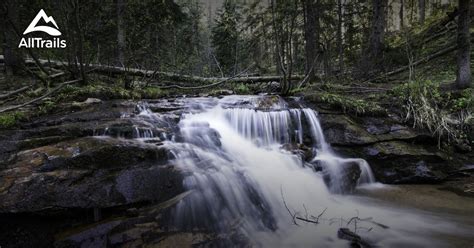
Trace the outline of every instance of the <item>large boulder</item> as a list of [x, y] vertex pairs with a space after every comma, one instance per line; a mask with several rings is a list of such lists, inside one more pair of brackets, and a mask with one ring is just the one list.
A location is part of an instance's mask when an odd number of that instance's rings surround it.
[[162, 147], [137, 141], [109, 138], [86, 137], [19, 152], [10, 159], [10, 163], [0, 171], [0, 212], [4, 213], [15, 212], [32, 212], [45, 210], [71, 208], [99, 208], [110, 207], [147, 201], [158, 201], [172, 197], [182, 191], [181, 175], [174, 167], [167, 165], [168, 158], [166, 149]]
[[438, 149], [436, 140], [424, 131], [416, 130], [401, 123], [394, 117], [353, 117], [332, 113], [327, 114], [321, 114], [321, 124], [327, 140], [337, 152], [346, 157], [357, 157], [365, 159], [370, 165], [378, 182], [398, 184], [403, 183], [439, 183], [445, 180], [450, 172], [460, 166], [459, 162]]
[[322, 173], [324, 181], [330, 191], [334, 193], [341, 194], [353, 193], [355, 189], [358, 184], [358, 181], [361, 175], [361, 171], [360, 167], [358, 163], [354, 161], [349, 161], [342, 164], [339, 171], [335, 172], [330, 169], [324, 162], [320, 161], [316, 161], [311, 163], [315, 171]]
[[[160, 215], [163, 208], [160, 203], [173, 199], [184, 191], [182, 184], [182, 174], [176, 167], [169, 164], [169, 153], [160, 141], [176, 131], [179, 114], [174, 113], [172, 107], [161, 113], [148, 115], [137, 110], [138, 103], [131, 101], [106, 101], [100, 102], [91, 100], [77, 104], [62, 103], [53, 113], [33, 118], [28, 122], [13, 130], [0, 130], [0, 218], [3, 224], [0, 228], [0, 245], [7, 247], [52, 247], [53, 243], [59, 247], [88, 247], [100, 244], [101, 239], [116, 246], [137, 244], [133, 235], [150, 235], [157, 238], [139, 240], [144, 243], [159, 243], [167, 234], [158, 227], [149, 226], [149, 222], [156, 222], [156, 217]], [[140, 232], [136, 231], [135, 224], [141, 225]], [[129, 210], [138, 209], [139, 213]], [[133, 139], [146, 137], [149, 139]], [[143, 214], [147, 217], [138, 217]]]
[[335, 146], [355, 146], [368, 145], [379, 142], [399, 140], [397, 141], [417, 142], [427, 144], [435, 144], [436, 140], [425, 132], [414, 129], [402, 124], [394, 118], [388, 117], [351, 117], [347, 115], [335, 114], [321, 114], [320, 120], [327, 142]]
[[450, 161], [447, 155], [433, 147], [427, 147], [420, 145], [416, 145], [402, 141], [385, 141], [365, 146], [353, 147], [335, 147], [336, 151], [347, 156], [358, 157], [365, 159], [370, 165], [374, 173], [377, 180], [383, 183], [395, 184], [406, 183], [438, 183], [443, 181], [450, 171], [454, 170], [459, 165], [454, 161]]

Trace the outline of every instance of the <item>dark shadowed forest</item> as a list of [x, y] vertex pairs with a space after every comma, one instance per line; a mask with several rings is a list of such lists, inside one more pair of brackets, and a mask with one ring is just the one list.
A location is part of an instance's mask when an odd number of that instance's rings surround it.
[[474, 222], [474, 97], [473, 85], [474, 3], [470, 0], [115, 0], [2, 0], [0, 4], [0, 221], [0, 247], [401, 247], [472, 247]]

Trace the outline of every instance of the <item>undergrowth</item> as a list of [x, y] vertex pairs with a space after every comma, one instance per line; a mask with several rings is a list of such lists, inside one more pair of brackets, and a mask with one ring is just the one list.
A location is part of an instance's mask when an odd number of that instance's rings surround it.
[[397, 104], [401, 107], [404, 120], [412, 124], [414, 128], [423, 128], [428, 130], [438, 138], [438, 146], [445, 137], [448, 143], [455, 142], [468, 142], [469, 125], [473, 120], [473, 104], [472, 89], [467, 89], [460, 92], [456, 96], [449, 92], [442, 93], [438, 85], [429, 80], [417, 80], [410, 83], [406, 83], [394, 88], [391, 92]]
[[250, 89], [246, 84], [241, 83], [236, 85], [233, 88], [233, 90], [236, 94], [243, 95], [251, 94], [252, 93]]
[[375, 102], [371, 102], [353, 97], [336, 93], [327, 92], [323, 91], [323, 92], [314, 93], [306, 96], [305, 99], [314, 102], [329, 104], [331, 107], [342, 110], [345, 113], [351, 113], [357, 115], [382, 116], [386, 115], [386, 110]]
[[117, 85], [90, 84], [86, 86], [71, 86], [69, 85], [64, 87], [56, 98], [58, 100], [67, 100], [82, 101], [88, 98], [98, 98], [103, 100], [120, 99], [151, 99], [163, 97], [167, 94], [166, 92], [157, 87], [149, 87], [138, 89], [133, 89], [129, 90]]
[[0, 114], [0, 128], [10, 128], [16, 126], [18, 122], [24, 119], [25, 119], [25, 115], [23, 112], [15, 111], [16, 112], [4, 113]]

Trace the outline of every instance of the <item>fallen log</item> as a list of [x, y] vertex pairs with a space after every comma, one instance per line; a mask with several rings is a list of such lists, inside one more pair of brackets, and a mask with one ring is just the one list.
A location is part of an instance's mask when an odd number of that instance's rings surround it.
[[[457, 50], [458, 46], [457, 44], [456, 44], [440, 50], [432, 54], [425, 57], [414, 62], [410, 65], [403, 66], [399, 68], [381, 75], [374, 77], [363, 82], [364, 83], [365, 83], [382, 78], [387, 77], [389, 77], [398, 74], [407, 70], [411, 67], [426, 63], [432, 60]], [[471, 43], [474, 43], [474, 33], [471, 33]]]
[[[204, 77], [180, 74], [176, 73], [142, 69], [122, 67], [98, 64], [85, 64], [89, 73], [95, 73], [107, 75], [125, 75], [146, 77], [151, 78], [155, 77], [168, 79], [169, 81], [180, 82], [187, 82], [208, 84], [217, 83], [223, 81], [230, 83], [243, 83], [245, 84], [278, 81], [282, 80], [284, 78], [278, 75], [262, 76], [245, 76], [223, 77]], [[68, 63], [63, 61], [38, 59], [37, 61], [30, 59], [25, 59], [25, 65], [35, 65], [39, 63], [44, 66], [49, 66], [53, 68], [63, 68], [69, 65]], [[290, 80], [301, 80], [305, 78], [305, 75], [293, 75]], [[0, 62], [4, 59], [0, 56]]]
[[[157, 76], [161, 78], [165, 78], [172, 81], [181, 82], [185, 82], [204, 83], [208, 84], [217, 83], [223, 81], [235, 83], [242, 83], [246, 84], [260, 82], [266, 82], [279, 81], [284, 78], [281, 76], [249, 76], [227, 77], [203, 77], [179, 74], [175, 73], [140, 69], [132, 68], [128, 68], [104, 65], [90, 64], [92, 65], [87, 66], [95, 73], [118, 75], [125, 74], [134, 76], [151, 77]], [[302, 75], [296, 75], [292, 77], [292, 80], [300, 80], [305, 77]]]
[[5, 94], [0, 95], [0, 100], [2, 100], [10, 97], [11, 96], [21, 93], [27, 90], [32, 86], [30, 85], [29, 85], [18, 89]]
[[453, 46], [448, 47], [423, 58], [414, 62], [410, 65], [403, 66], [399, 68], [381, 75], [374, 77], [363, 82], [364, 83], [365, 83], [382, 78], [384, 78], [392, 76], [398, 74], [407, 70], [411, 67], [416, 66], [420, 64], [426, 63], [432, 60], [442, 56], [451, 52], [456, 51], [458, 47], [457, 45], [453, 45]]
[[[457, 50], [457, 45], [453, 45], [453, 46], [448, 47], [439, 51], [435, 53], [425, 57], [412, 63], [411, 66], [416, 66], [420, 64], [428, 62], [434, 59], [454, 51]], [[400, 68], [390, 72], [387, 73], [383, 76], [387, 76], [386, 77], [394, 75], [404, 71], [408, 70], [410, 66], [404, 66]]]
[[24, 107], [31, 104], [39, 101], [58, 91], [63, 87], [70, 84], [76, 83], [82, 81], [82, 79], [78, 79], [74, 80], [68, 81], [60, 84], [56, 87], [50, 91], [43, 95], [39, 97], [26, 102], [18, 105], [11, 106], [1, 109], [0, 108], [0, 113], [11, 111], [19, 108]]
[[246, 72], [246, 70], [232, 77], [223, 79], [223, 80], [213, 83], [205, 85], [195, 86], [186, 86], [174, 85], [164, 86], [160, 86], [161, 89], [170, 89], [174, 88], [179, 89], [200, 89], [212, 87], [228, 82], [228, 81], [238, 77], [242, 74]]

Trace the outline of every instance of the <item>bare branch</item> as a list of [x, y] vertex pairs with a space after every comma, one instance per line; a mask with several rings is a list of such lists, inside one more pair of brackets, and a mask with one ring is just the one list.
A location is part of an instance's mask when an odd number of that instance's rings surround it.
[[29, 105], [38, 101], [42, 100], [52, 94], [58, 91], [63, 87], [69, 84], [77, 83], [78, 82], [82, 81], [82, 79], [75, 79], [77, 80], [73, 80], [62, 83], [55, 88], [40, 97], [34, 99], [18, 105], [6, 107], [7, 108], [0, 109], [0, 113], [11, 111], [25, 106]]

